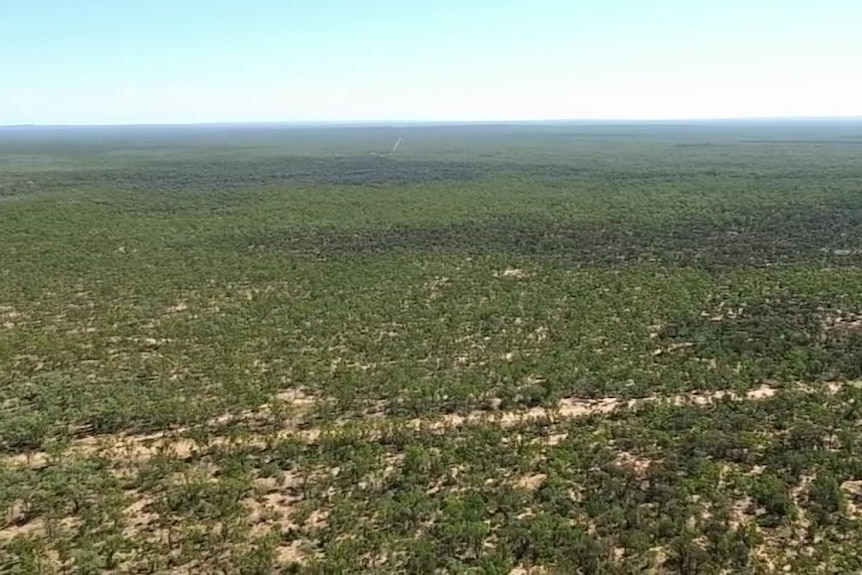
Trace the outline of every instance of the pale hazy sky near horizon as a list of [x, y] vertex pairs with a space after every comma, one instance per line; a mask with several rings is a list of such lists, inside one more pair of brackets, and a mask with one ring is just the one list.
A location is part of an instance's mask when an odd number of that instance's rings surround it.
[[0, 124], [85, 124], [279, 121], [506, 120], [565, 119], [653, 119], [819, 116], [862, 116], [862, 0], [432, 0], [147, 0], [0, 0]]

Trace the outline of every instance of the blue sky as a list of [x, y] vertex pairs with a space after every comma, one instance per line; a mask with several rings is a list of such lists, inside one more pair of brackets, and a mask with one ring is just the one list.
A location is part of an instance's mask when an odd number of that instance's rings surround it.
[[862, 0], [853, 0], [339, 0], [0, 0], [0, 124], [153, 123], [243, 121], [503, 120], [531, 119], [628, 118], [635, 119], [862, 115]]

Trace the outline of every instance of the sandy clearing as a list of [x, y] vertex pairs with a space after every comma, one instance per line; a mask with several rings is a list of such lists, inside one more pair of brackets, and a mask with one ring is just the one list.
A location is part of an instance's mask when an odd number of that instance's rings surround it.
[[854, 519], [862, 519], [862, 480], [849, 480], [841, 483], [841, 488], [846, 494], [847, 515]]
[[500, 272], [495, 272], [495, 277], [500, 277], [509, 279], [513, 279], [517, 280], [529, 278], [530, 274], [526, 271], [520, 268], [507, 268]]
[[[273, 403], [260, 405], [257, 409], [219, 415], [200, 425], [179, 427], [174, 429], [143, 434], [123, 433], [85, 436], [73, 440], [65, 451], [63, 455], [97, 455], [133, 464], [142, 463], [158, 455], [165, 455], [184, 460], [193, 458], [201, 448], [209, 449], [233, 444], [231, 438], [219, 436], [207, 438], [205, 445], [201, 445], [195, 440], [183, 435], [191, 432], [238, 422], [265, 421], [272, 415]], [[314, 430], [302, 431], [298, 429], [304, 414], [318, 401], [301, 390], [286, 390], [276, 395], [275, 404], [290, 409], [293, 417], [283, 427], [284, 433], [306, 436], [310, 442], [320, 434]], [[47, 466], [50, 462], [50, 454], [46, 451], [37, 450], [8, 456], [0, 457], [0, 462], [37, 469]]]
[[303, 541], [297, 540], [285, 545], [279, 546], [276, 550], [276, 561], [278, 564], [285, 565], [295, 563], [302, 564], [308, 560], [308, 555], [303, 549]]
[[763, 384], [741, 396], [732, 390], [721, 390], [707, 393], [699, 392], [669, 396], [655, 396], [638, 399], [627, 399], [612, 397], [594, 399], [578, 398], [564, 398], [553, 407], [536, 407], [525, 410], [499, 411], [474, 411], [465, 415], [461, 414], [450, 414], [434, 419], [417, 418], [409, 421], [407, 425], [417, 428], [437, 429], [462, 426], [472, 423], [493, 422], [505, 427], [510, 427], [526, 421], [541, 419], [555, 420], [576, 418], [611, 413], [624, 408], [634, 408], [642, 405], [653, 404], [685, 405], [690, 404], [705, 406], [725, 399], [734, 401], [747, 400], [762, 400], [772, 397], [778, 392], [777, 388]]
[[539, 488], [547, 478], [547, 475], [543, 473], [538, 473], [536, 474], [529, 475], [519, 478], [515, 483], [517, 487], [530, 491], [533, 491]]
[[636, 474], [640, 475], [644, 474], [655, 461], [639, 455], [626, 451], [617, 452], [615, 461], [618, 466], [632, 470]]
[[527, 567], [519, 566], [512, 569], [509, 573], [509, 575], [543, 575], [547, 573], [547, 569], [541, 566], [537, 566]]
[[[92, 455], [97, 454], [121, 461], [140, 463], [161, 454], [184, 459], [192, 458], [201, 451], [235, 444], [264, 449], [272, 439], [294, 438], [311, 443], [328, 434], [361, 430], [366, 438], [384, 434], [387, 426], [396, 423], [417, 431], [440, 432], [473, 424], [494, 423], [503, 427], [513, 427], [523, 423], [539, 420], [555, 421], [600, 415], [608, 415], [622, 409], [630, 409], [652, 404], [679, 406], [689, 405], [708, 406], [721, 401], [761, 401], [775, 396], [780, 389], [766, 384], [762, 384], [742, 395], [732, 390], [723, 390], [631, 399], [613, 397], [599, 398], [564, 398], [552, 407], [535, 407], [524, 410], [477, 410], [464, 414], [448, 414], [437, 417], [420, 417], [395, 423], [384, 417], [375, 417], [361, 420], [354, 425], [349, 421], [328, 427], [302, 428], [303, 416], [317, 403], [316, 399], [299, 391], [284, 392], [277, 400], [295, 410], [292, 418], [281, 423], [281, 428], [276, 434], [238, 439], [212, 435], [203, 446], [183, 435], [198, 429], [205, 429], [207, 425], [220, 425], [240, 421], [266, 420], [271, 412], [270, 404], [235, 414], [227, 414], [213, 419], [202, 426], [181, 428], [169, 431], [146, 434], [121, 434], [85, 437], [72, 441], [65, 454]], [[34, 451], [0, 458], [0, 462], [40, 469], [50, 462], [46, 451]], [[833, 395], [848, 386], [861, 387], [862, 381], [832, 382], [824, 390]], [[799, 386], [802, 391], [815, 391], [807, 386]]]
[[[37, 517], [20, 524], [7, 525], [6, 527], [0, 528], [0, 542], [8, 541], [20, 537], [37, 537], [45, 533], [48, 526], [43, 517]], [[75, 517], [65, 517], [54, 523], [54, 525], [64, 530], [75, 530], [80, 524], [80, 520]]]
[[129, 537], [133, 537], [144, 532], [152, 531], [159, 518], [158, 514], [152, 511], [154, 501], [150, 496], [136, 492], [133, 502], [125, 508], [124, 513], [126, 523], [123, 529], [124, 536]]
[[271, 477], [258, 477], [254, 482], [256, 494], [243, 500], [244, 507], [248, 510], [247, 521], [254, 535], [263, 536], [275, 529], [285, 532], [300, 526], [292, 519], [297, 503], [302, 500], [302, 496], [295, 493], [301, 483], [293, 473], [286, 473], [279, 478]]

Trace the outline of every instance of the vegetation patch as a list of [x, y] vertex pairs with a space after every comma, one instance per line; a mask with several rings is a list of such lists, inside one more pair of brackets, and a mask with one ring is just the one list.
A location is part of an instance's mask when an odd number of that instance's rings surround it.
[[21, 573], [703, 573], [860, 573], [862, 538], [862, 315], [859, 176], [858, 127], [826, 126], [482, 126], [390, 129], [162, 129], [9, 130], [0, 135], [0, 473], [0, 572]]

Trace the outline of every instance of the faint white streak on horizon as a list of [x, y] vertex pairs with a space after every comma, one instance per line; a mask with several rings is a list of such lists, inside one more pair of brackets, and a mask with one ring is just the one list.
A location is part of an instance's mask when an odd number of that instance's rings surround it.
[[402, 138], [398, 138], [390, 153], [392, 153], [396, 151], [401, 143], [402, 143]]

